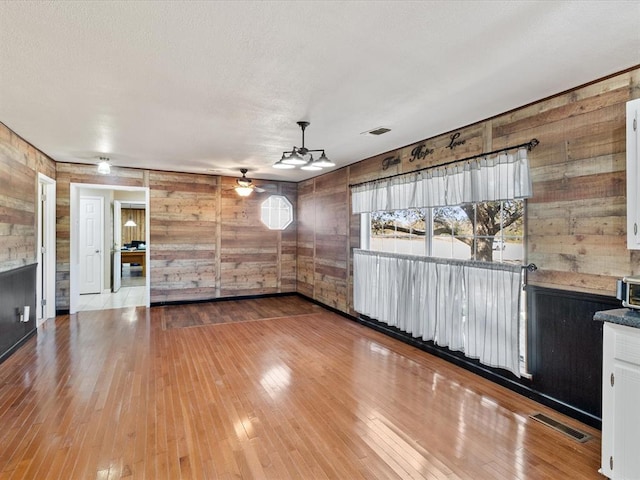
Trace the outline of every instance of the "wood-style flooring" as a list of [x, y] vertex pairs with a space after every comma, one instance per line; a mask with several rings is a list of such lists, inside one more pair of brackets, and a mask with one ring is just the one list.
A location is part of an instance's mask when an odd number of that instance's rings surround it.
[[[57, 317], [0, 366], [0, 480], [9, 479], [451, 479], [599, 479], [600, 433], [453, 365], [323, 309], [302, 302], [298, 297], [281, 297], [281, 309], [295, 312], [284, 316], [268, 312], [256, 319], [259, 303], [253, 300], [173, 307], [135, 308], [87, 312]], [[533, 412], [543, 412], [594, 436], [584, 444], [577, 442], [529, 418]], [[195, 318], [218, 307], [232, 322], [220, 323], [201, 321], [202, 326], [176, 328], [181, 316]]]

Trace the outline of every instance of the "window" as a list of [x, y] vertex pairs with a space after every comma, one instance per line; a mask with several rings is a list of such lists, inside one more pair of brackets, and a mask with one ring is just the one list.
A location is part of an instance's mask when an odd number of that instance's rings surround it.
[[399, 210], [384, 212], [374, 212], [370, 214], [369, 246], [371, 250], [469, 260], [477, 260], [521, 264], [524, 260], [523, 238], [524, 234], [524, 200], [513, 200], [512, 201], [472, 203], [453, 207], [443, 207]]
[[375, 212], [371, 214], [370, 245], [371, 250], [422, 255], [426, 255], [426, 216], [428, 212], [424, 209], [410, 209], [387, 212]]
[[[501, 202], [482, 202], [450, 207], [442, 207], [375, 212], [361, 215], [370, 219], [368, 229], [363, 227], [362, 247], [370, 250], [402, 254], [408, 254], [465, 260], [479, 260], [520, 265], [524, 263], [524, 200], [513, 200]], [[525, 289], [520, 291], [520, 335], [518, 339], [520, 356], [520, 374], [529, 377], [526, 360], [527, 344], [527, 322]]]
[[269, 229], [276, 230], [283, 230], [293, 222], [293, 207], [286, 197], [278, 195], [272, 195], [262, 203], [261, 210], [261, 220]]

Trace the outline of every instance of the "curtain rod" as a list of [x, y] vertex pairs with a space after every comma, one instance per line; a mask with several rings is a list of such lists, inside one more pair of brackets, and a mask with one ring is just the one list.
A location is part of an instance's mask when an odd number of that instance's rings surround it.
[[349, 188], [377, 182], [404, 175], [407, 175], [420, 172], [426, 170], [443, 167], [457, 163], [466, 161], [499, 153], [515, 149], [526, 148], [530, 151], [540, 143], [535, 137], [529, 142], [492, 151], [482, 153], [456, 160], [415, 170], [408, 172], [404, 172], [379, 178], [372, 180], [357, 183], [349, 185]]

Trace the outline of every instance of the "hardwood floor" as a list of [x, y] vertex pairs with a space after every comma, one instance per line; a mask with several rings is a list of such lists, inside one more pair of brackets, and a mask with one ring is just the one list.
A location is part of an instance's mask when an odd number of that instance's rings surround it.
[[[0, 366], [0, 479], [88, 479], [92, 478], [199, 479], [378, 479], [565, 479], [598, 478], [600, 433], [455, 366], [325, 310], [314, 307], [308, 312], [259, 320], [255, 318], [256, 302], [250, 300], [215, 304], [230, 318], [250, 320], [182, 328], [163, 328], [168, 319], [203, 311], [202, 304], [180, 307], [134, 308], [87, 312], [58, 317]], [[585, 444], [577, 442], [527, 417], [540, 411], [593, 435]], [[300, 298], [282, 297], [283, 306]]]
[[256, 320], [274, 319], [280, 317], [301, 315], [326, 311], [321, 307], [310, 302], [297, 295], [293, 295], [285, 297], [267, 297], [248, 300], [227, 300], [215, 302], [197, 303], [189, 305], [169, 306], [164, 306], [161, 314], [163, 328], [180, 328], [213, 324], [251, 321]]

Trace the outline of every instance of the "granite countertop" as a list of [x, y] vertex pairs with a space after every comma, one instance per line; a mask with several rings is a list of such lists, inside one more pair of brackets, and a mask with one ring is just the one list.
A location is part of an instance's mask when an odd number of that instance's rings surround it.
[[599, 311], [595, 313], [593, 319], [597, 321], [602, 321], [624, 325], [637, 328], [640, 328], [640, 311], [626, 308], [618, 308], [620, 309], [615, 309], [603, 311]]

